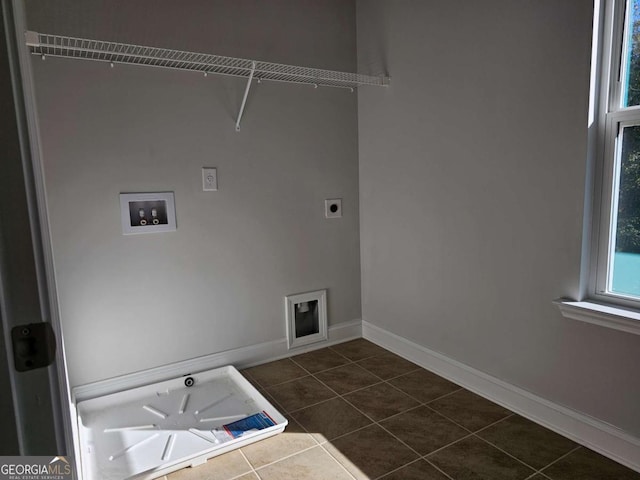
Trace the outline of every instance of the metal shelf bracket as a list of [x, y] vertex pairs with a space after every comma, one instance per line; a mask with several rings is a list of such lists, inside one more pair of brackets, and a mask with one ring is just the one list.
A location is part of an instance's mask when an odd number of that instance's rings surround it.
[[389, 86], [389, 77], [382, 75], [375, 76], [282, 64], [202, 53], [174, 50], [162, 48], [56, 35], [27, 31], [25, 40], [30, 53], [40, 56], [44, 59], [50, 57], [60, 57], [107, 62], [113, 67], [116, 64], [129, 64], [198, 72], [205, 75], [214, 74], [234, 76], [248, 79], [235, 127], [240, 132], [240, 125], [253, 78], [257, 78], [258, 83], [265, 81], [271, 81], [311, 85], [315, 87], [332, 87], [345, 88], [352, 91], [361, 85], [384, 87]]
[[247, 98], [249, 93], [252, 80], [255, 72], [256, 67], [256, 63], [257, 62], [253, 61], [250, 73], [247, 82], [245, 90], [244, 95], [240, 108], [235, 127], [237, 133], [240, 131], [240, 124], [246, 104]]

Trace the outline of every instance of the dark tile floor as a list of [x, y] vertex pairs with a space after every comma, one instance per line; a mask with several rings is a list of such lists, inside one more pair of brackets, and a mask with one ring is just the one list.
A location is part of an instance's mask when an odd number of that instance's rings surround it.
[[347, 480], [360, 479], [411, 480], [479, 479], [494, 480], [640, 480], [640, 474], [626, 468], [417, 366], [363, 339], [360, 339], [248, 369], [242, 372], [290, 421], [284, 433], [212, 459], [202, 466], [182, 470], [168, 476], [168, 480], [251, 480], [289, 479], [294, 480]]

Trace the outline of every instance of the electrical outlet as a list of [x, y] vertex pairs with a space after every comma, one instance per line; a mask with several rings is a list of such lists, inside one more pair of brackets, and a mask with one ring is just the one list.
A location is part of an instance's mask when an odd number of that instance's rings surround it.
[[202, 168], [202, 173], [203, 191], [218, 191], [217, 180], [217, 168], [208, 168], [204, 167], [206, 168]]
[[325, 202], [325, 218], [342, 218], [342, 199], [326, 199]]

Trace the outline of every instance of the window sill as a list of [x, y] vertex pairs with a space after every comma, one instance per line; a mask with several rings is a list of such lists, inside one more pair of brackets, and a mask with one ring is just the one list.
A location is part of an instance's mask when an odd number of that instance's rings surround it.
[[617, 307], [600, 304], [589, 301], [574, 301], [567, 299], [559, 299], [554, 301], [564, 317], [586, 322], [635, 334], [640, 335], [640, 312], [637, 312]]

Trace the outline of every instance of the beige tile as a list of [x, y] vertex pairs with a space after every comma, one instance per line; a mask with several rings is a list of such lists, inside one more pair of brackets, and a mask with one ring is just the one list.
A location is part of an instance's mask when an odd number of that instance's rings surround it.
[[386, 352], [378, 356], [372, 357], [359, 361], [357, 364], [361, 366], [368, 371], [385, 380], [420, 369], [421, 367], [399, 356], [389, 352]]
[[189, 467], [173, 473], [167, 476], [168, 480], [227, 480], [247, 472], [251, 472], [251, 467], [242, 455], [237, 449], [219, 456], [209, 459], [205, 464], [194, 467]]
[[423, 369], [418, 370], [389, 380], [390, 383], [404, 392], [422, 402], [428, 402], [460, 389], [461, 387], [435, 374]]
[[482, 440], [472, 436], [455, 443], [426, 457], [432, 463], [456, 480], [488, 479], [495, 480], [523, 480], [535, 473], [535, 471]]
[[576, 443], [528, 420], [518, 415], [515, 415], [477, 433], [479, 436], [536, 469], [540, 469], [548, 465], [578, 446]]
[[588, 449], [582, 447], [573, 452], [541, 472], [553, 480], [640, 480], [640, 473], [631, 470], [611, 460]]
[[471, 431], [476, 431], [508, 416], [512, 414], [510, 411], [467, 390], [461, 390], [429, 403], [428, 406], [436, 410]]
[[258, 474], [262, 480], [283, 480], [287, 479], [296, 480], [352, 480], [349, 475], [334, 458], [331, 457], [325, 450], [320, 447], [316, 447], [259, 469]]
[[378, 383], [382, 380], [365, 370], [356, 364], [350, 363], [350, 364], [315, 374], [315, 377], [339, 394], [343, 394]]
[[317, 443], [308, 433], [298, 433], [288, 432], [285, 428], [284, 432], [274, 436], [251, 444], [241, 449], [244, 454], [253, 467], [257, 468], [281, 459], [288, 456], [317, 445]]
[[372, 356], [379, 355], [386, 352], [384, 349], [364, 339], [357, 339], [351, 341], [332, 346], [331, 349], [339, 353], [352, 361], [358, 361]]
[[322, 445], [336, 461], [337, 461], [357, 480], [371, 480], [372, 477], [366, 474], [354, 463], [331, 443], [330, 442]]
[[308, 373], [289, 359], [284, 359], [243, 370], [243, 374], [247, 374], [255, 382], [264, 388], [305, 376]]
[[469, 434], [467, 430], [460, 427], [425, 406], [405, 412], [382, 422], [381, 425], [412, 448], [422, 455], [428, 454]]
[[292, 357], [293, 361], [298, 364], [311, 373], [316, 373], [331, 368], [343, 365], [349, 362], [349, 360], [335, 351], [329, 348], [321, 349]]
[[365, 426], [371, 424], [371, 421], [342, 399], [338, 398], [334, 398], [325, 402], [297, 411], [293, 415], [308, 432], [312, 434], [317, 441], [323, 442], [348, 433]]
[[381, 478], [380, 480], [448, 480], [448, 477], [443, 474], [430, 464], [423, 460], [419, 460], [416, 462], [412, 463]]
[[372, 425], [335, 440], [326, 446], [331, 455], [336, 454], [336, 458], [351, 472], [356, 476], [362, 478], [363, 474], [369, 478], [376, 478], [399, 468], [417, 459], [418, 455], [395, 438], [377, 425]]
[[255, 472], [251, 472], [241, 476], [234, 479], [232, 480], [260, 480], [258, 476]]
[[393, 387], [385, 383], [381, 383], [365, 389], [354, 392], [344, 396], [345, 399], [374, 420], [379, 421], [419, 405], [419, 403]]

